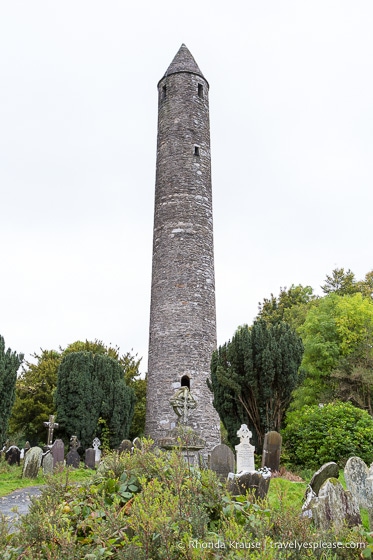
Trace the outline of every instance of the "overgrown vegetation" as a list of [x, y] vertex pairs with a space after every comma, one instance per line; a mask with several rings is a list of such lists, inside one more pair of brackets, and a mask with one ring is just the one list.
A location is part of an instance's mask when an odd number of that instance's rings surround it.
[[[0, 548], [3, 560], [71, 560], [108, 558], [122, 560], [191, 560], [255, 558], [264, 560], [316, 558], [325, 559], [356, 558], [358, 543], [365, 541], [359, 530], [346, 528], [337, 534], [316, 532], [310, 519], [300, 516], [300, 510], [306, 484], [277, 479], [271, 481], [269, 499], [256, 501], [251, 493], [235, 498], [230, 495], [212, 471], [195, 469], [186, 463], [179, 450], [166, 453], [153, 448], [152, 442], [144, 441], [142, 449], [136, 449], [133, 455], [112, 453], [106, 455], [98, 471], [88, 480], [75, 486], [64, 472], [49, 478], [47, 486], [39, 499], [33, 499], [29, 514], [20, 519], [17, 532], [7, 535], [4, 529], [4, 519], [0, 525]], [[330, 542], [329, 549], [306, 547], [310, 543]], [[342, 542], [342, 547], [337, 550], [331, 548], [333, 542]], [[354, 548], [343, 548], [343, 543], [356, 543]], [[306, 546], [294, 547], [296, 542]]]

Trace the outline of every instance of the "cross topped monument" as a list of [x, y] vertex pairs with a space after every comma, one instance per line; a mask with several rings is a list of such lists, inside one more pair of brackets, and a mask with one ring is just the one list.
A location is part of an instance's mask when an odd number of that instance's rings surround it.
[[246, 424], [242, 424], [240, 428], [237, 432], [237, 436], [240, 438], [240, 442], [242, 443], [249, 444], [252, 436], [252, 432], [249, 429]]
[[49, 421], [47, 422], [43, 422], [44, 426], [48, 428], [47, 445], [47, 446], [51, 446], [53, 442], [53, 433], [55, 428], [58, 428], [59, 424], [54, 422], [55, 418], [54, 414], [49, 416]]
[[250, 442], [250, 438], [253, 436], [251, 432], [246, 424], [242, 424], [240, 428], [237, 432], [237, 435], [240, 439], [240, 443], [237, 445], [235, 447], [237, 454], [237, 473], [246, 472], [254, 472], [255, 470], [254, 454], [255, 448]]
[[171, 398], [170, 403], [178, 417], [181, 424], [187, 424], [189, 413], [192, 409], [196, 408], [197, 404], [195, 400], [189, 391], [188, 387], [184, 386], [177, 390], [173, 397]]

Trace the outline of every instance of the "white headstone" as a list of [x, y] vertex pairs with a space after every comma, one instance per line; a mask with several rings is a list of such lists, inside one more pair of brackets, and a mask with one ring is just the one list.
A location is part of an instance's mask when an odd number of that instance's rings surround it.
[[248, 428], [244, 423], [238, 431], [237, 434], [240, 439], [240, 443], [235, 446], [236, 451], [237, 473], [246, 472], [255, 472], [255, 466], [254, 457], [255, 447], [249, 442], [252, 435], [251, 431]]
[[96, 464], [100, 462], [101, 458], [101, 451], [99, 448], [101, 445], [101, 441], [97, 437], [93, 439], [92, 446], [95, 451], [95, 460]]

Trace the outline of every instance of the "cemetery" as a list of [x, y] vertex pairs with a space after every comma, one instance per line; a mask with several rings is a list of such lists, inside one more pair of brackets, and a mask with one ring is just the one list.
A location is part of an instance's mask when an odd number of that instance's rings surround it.
[[[166, 442], [156, 443], [149, 439], [123, 440], [117, 449], [100, 453], [101, 441], [96, 437], [85, 451], [79, 455], [80, 443], [74, 434], [66, 446], [60, 438], [51, 436], [51, 424], [56, 430], [56, 423], [50, 417], [46, 439], [48, 445], [21, 450], [20, 466], [12, 454], [2, 453], [0, 473], [17, 473], [19, 481], [41, 485], [39, 493], [30, 499], [25, 515], [2, 515], [0, 525], [0, 546], [9, 559], [53, 558], [57, 560], [102, 557], [123, 559], [200, 558], [358, 558], [363, 552], [370, 553], [369, 531], [371, 527], [373, 506], [373, 470], [360, 457], [350, 456], [343, 469], [334, 461], [321, 465], [308, 482], [284, 468], [281, 455], [281, 435], [267, 432], [261, 455], [256, 454], [247, 425], [242, 425], [237, 432], [239, 441], [234, 450], [226, 444], [217, 444], [208, 455], [207, 464], [197, 458], [201, 453], [201, 445], [194, 445], [192, 430], [188, 426], [188, 409]], [[306, 548], [309, 542], [318, 543], [316, 548]], [[341, 547], [335, 557], [335, 542]], [[75, 471], [86, 474], [74, 478]]]

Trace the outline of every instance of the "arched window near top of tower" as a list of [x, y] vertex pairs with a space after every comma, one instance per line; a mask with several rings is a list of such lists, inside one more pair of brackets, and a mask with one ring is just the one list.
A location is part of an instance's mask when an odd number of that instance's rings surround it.
[[162, 101], [164, 101], [166, 99], [167, 95], [167, 87], [168, 86], [164, 85], [162, 87]]
[[198, 84], [198, 97], [203, 98], [203, 85], [199, 83]]
[[186, 375], [185, 375], [181, 378], [180, 385], [182, 387], [187, 387], [190, 391], [190, 378]]

